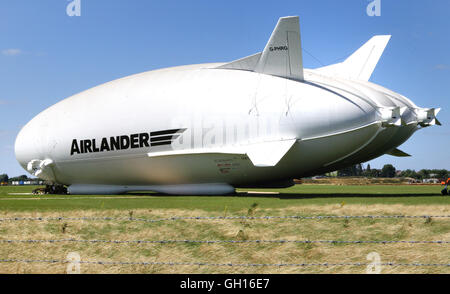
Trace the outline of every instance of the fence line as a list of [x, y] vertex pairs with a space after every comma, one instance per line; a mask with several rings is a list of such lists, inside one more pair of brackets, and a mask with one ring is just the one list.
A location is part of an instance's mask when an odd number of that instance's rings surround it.
[[284, 219], [296, 219], [313, 220], [336, 219], [391, 219], [395, 218], [400, 219], [427, 219], [446, 218], [450, 218], [450, 215], [420, 215], [416, 216], [406, 215], [374, 215], [350, 216], [346, 215], [342, 216], [335, 215], [313, 216], [299, 216], [233, 216], [225, 217], [227, 216], [205, 217], [175, 217], [155, 219], [150, 219], [127, 217], [122, 218], [106, 217], [22, 217], [0, 218], [0, 222], [11, 221], [78, 221], [82, 220], [91, 221], [98, 221], [102, 220], [109, 221], [133, 221], [154, 223], [168, 221], [191, 220], [261, 220]]
[[437, 240], [435, 241], [411, 241], [407, 240], [403, 241], [389, 241], [385, 240], [377, 241], [371, 241], [357, 240], [353, 241], [341, 240], [93, 240], [71, 239], [55, 239], [53, 240], [0, 240], [0, 243], [58, 243], [66, 242], [79, 243], [101, 243], [124, 244], [159, 244], [182, 243], [216, 244], [222, 243], [229, 244], [234, 244], [251, 243], [255, 244], [270, 243], [277, 243], [281, 244], [288, 243], [310, 244], [314, 243], [333, 244], [450, 244], [450, 241]]
[[[450, 215], [370, 215], [352, 216], [346, 215], [340, 216], [336, 215], [308, 216], [295, 215], [293, 216], [247, 216], [183, 217], [176, 217], [153, 219], [126, 217], [23, 217], [0, 218], [0, 222], [15, 221], [129, 221], [153, 223], [168, 221], [193, 220], [275, 220], [289, 219], [294, 220], [357, 219], [425, 219], [427, 220], [443, 218], [450, 218]], [[167, 266], [199, 266], [222, 267], [303, 267], [324, 266], [328, 267], [337, 266], [362, 266], [375, 265], [397, 267], [450, 267], [450, 263], [393, 263], [389, 262], [383, 263], [285, 263], [275, 263], [271, 264], [259, 263], [218, 263], [196, 262], [137, 262], [107, 261], [73, 261], [53, 259], [31, 260], [33, 259], [0, 259], [0, 263], [70, 263], [108, 265], [135, 265], [150, 266], [154, 265]], [[298, 243], [309, 244], [313, 243], [334, 244], [397, 244], [401, 243], [408, 244], [450, 244], [450, 241], [439, 240], [433, 241], [389, 241], [385, 240], [377, 241], [370, 241], [358, 240], [354, 241], [346, 240], [91, 240], [69, 239], [60, 239], [56, 240], [0, 240], [0, 243], [50, 243], [73, 242], [87, 243], [136, 244], [159, 244], [182, 243], [217, 244], [217, 243], [232, 244], [236, 244], [251, 243], [255, 244], [270, 243], [274, 244], [293, 243]]]
[[429, 267], [450, 267], [450, 264], [428, 263], [393, 263], [389, 262], [383, 263], [309, 263], [285, 263], [271, 264], [241, 263], [243, 264], [235, 263], [213, 263], [191, 262], [132, 262], [110, 261], [79, 261], [57, 260], [49, 259], [51, 260], [39, 260], [17, 259], [0, 259], [0, 263], [60, 263], [65, 264], [69, 263], [74, 264], [86, 264], [109, 265], [138, 265], [149, 266], [153, 265], [176, 266], [202, 266], [225, 267], [299, 267], [322, 266], [330, 267], [335, 266], [366, 266], [370, 265], [377, 266], [408, 267], [422, 267], [420, 266]]

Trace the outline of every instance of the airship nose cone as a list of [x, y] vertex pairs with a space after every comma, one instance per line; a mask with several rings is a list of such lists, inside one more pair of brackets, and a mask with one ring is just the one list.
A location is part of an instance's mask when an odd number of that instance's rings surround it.
[[35, 135], [37, 130], [34, 129], [31, 123], [29, 123], [23, 127], [18, 134], [16, 138], [15, 145], [15, 153], [16, 159], [23, 168], [27, 171], [27, 165], [32, 159], [36, 157], [36, 144]]
[[30, 168], [30, 164], [32, 161], [49, 159], [49, 154], [46, 142], [48, 140], [47, 136], [48, 132], [47, 127], [48, 125], [42, 115], [38, 115], [29, 122], [21, 129], [16, 138], [15, 145], [15, 155], [17, 160], [22, 167], [30, 173], [35, 175], [33, 171]]
[[55, 181], [55, 175], [53, 169], [55, 165], [51, 155], [52, 148], [50, 142], [54, 141], [54, 136], [51, 136], [54, 130], [50, 128], [51, 124], [51, 120], [48, 119], [48, 116], [45, 111], [34, 118], [24, 126], [16, 137], [15, 146], [15, 156], [20, 165], [28, 172], [34, 176], [50, 181]]

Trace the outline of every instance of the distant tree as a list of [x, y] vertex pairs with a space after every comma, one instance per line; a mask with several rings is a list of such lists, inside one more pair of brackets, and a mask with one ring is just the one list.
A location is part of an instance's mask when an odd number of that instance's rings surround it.
[[7, 174], [0, 174], [0, 182], [8, 182], [9, 178]]
[[365, 177], [378, 177], [379, 175], [379, 170], [370, 168], [372, 167], [370, 165], [369, 163], [366, 168], [366, 169], [361, 172], [361, 175]]
[[338, 170], [338, 176], [341, 177], [345, 177], [354, 176], [355, 171], [354, 170], [354, 166], [351, 166]]
[[381, 175], [381, 170], [377, 169], [371, 169], [368, 173], [367, 171], [367, 176], [370, 177], [380, 177]]
[[363, 164], [357, 164], [339, 170], [338, 169], [337, 174], [340, 178], [341, 177], [362, 176], [364, 171], [362, 165]]
[[410, 177], [417, 179], [422, 179], [422, 176], [414, 170], [413, 169], [412, 176]]
[[10, 183], [12, 181], [25, 181], [30, 179], [25, 175], [21, 175], [21, 176], [10, 178], [9, 179]]
[[430, 171], [430, 176], [433, 175], [433, 178], [444, 179], [445, 179], [449, 178], [449, 174], [448, 170], [444, 169], [433, 169], [431, 170]]
[[384, 165], [381, 171], [381, 176], [384, 177], [391, 178], [395, 177], [396, 171], [395, 167], [391, 164], [388, 164]]
[[412, 173], [414, 172], [410, 169], [406, 169], [408, 170], [404, 170], [400, 173], [400, 177], [405, 177], [412, 178]]
[[361, 163], [360, 163], [356, 165], [355, 166], [356, 172], [356, 176], [362, 176], [363, 174], [363, 167]]
[[357, 165], [350, 166], [337, 171], [337, 175], [341, 177], [352, 176], [379, 177], [397, 177], [395, 176], [404, 177], [418, 179], [431, 178], [446, 179], [450, 177], [450, 172], [445, 169], [423, 169], [418, 172], [414, 170], [409, 169], [401, 171], [397, 174], [396, 170], [394, 166], [390, 164], [386, 164], [381, 170], [377, 169], [372, 169], [369, 163], [366, 169], [364, 169], [362, 164], [355, 164]]
[[422, 179], [430, 178], [430, 171], [425, 169], [423, 169], [418, 172]]
[[348, 168], [344, 168], [337, 171], [338, 178], [339, 177], [344, 177], [349, 176], [349, 170]]

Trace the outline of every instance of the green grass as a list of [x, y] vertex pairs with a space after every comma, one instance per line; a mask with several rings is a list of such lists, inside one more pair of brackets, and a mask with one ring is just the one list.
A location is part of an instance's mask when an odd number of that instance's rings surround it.
[[[450, 197], [440, 195], [441, 186], [385, 185], [361, 186], [315, 185], [298, 185], [287, 189], [240, 189], [236, 195], [222, 196], [169, 196], [153, 193], [139, 193], [113, 196], [89, 195], [12, 195], [8, 193], [29, 193], [36, 187], [0, 187], [0, 214], [2, 218], [27, 217], [79, 217], [94, 218], [98, 217], [125, 218], [130, 216], [147, 219], [190, 216], [279, 215], [450, 215]], [[448, 218], [415, 218], [345, 219], [331, 218], [327, 219], [266, 219], [246, 220], [239, 219], [215, 220], [188, 220], [153, 222], [140, 222], [125, 220], [55, 220], [33, 221], [0, 221], [1, 239], [36, 240], [72, 239], [131, 240], [330, 240], [449, 240], [450, 223]], [[383, 262], [406, 263], [448, 263], [450, 257], [449, 244], [342, 244], [338, 243], [326, 244], [269, 243], [234, 244], [230, 243], [210, 244], [188, 243], [160, 244], [62, 243], [0, 243], [0, 259], [53, 259], [64, 260], [69, 252], [78, 252], [83, 260], [183, 262], [238, 263], [315, 263], [367, 262], [366, 257], [369, 252], [379, 252]], [[111, 266], [82, 264], [82, 273], [365, 273], [365, 267], [312, 267], [306, 268], [288, 267], [276, 268], [268, 267], [256, 268], [180, 266]], [[66, 264], [25, 263], [0, 263], [0, 273], [65, 273]], [[444, 267], [383, 267], [383, 273], [449, 273], [449, 269]], [[246, 191], [268, 191], [281, 193], [276, 195], [247, 194]]]
[[[171, 196], [148, 193], [139, 193], [113, 196], [97, 195], [12, 195], [8, 193], [29, 193], [36, 187], [30, 186], [0, 187], [0, 211], [47, 211], [62, 210], [66, 211], [80, 209], [99, 210], [118, 209], [122, 210], [143, 209], [198, 209], [206, 211], [222, 213], [226, 212], [232, 214], [250, 208], [252, 204], [257, 203], [259, 211], [266, 209], [283, 208], [291, 206], [341, 204], [393, 204], [416, 205], [450, 205], [450, 197], [440, 195], [441, 186], [389, 185], [357, 186], [311, 185], [297, 185], [286, 189], [239, 189], [237, 195], [219, 196]], [[271, 191], [281, 193], [276, 195], [258, 194], [247, 194], [246, 191]]]

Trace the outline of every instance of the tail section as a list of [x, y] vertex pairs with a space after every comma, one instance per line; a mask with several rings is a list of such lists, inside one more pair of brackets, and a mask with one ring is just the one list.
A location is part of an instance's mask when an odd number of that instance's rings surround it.
[[299, 80], [303, 80], [303, 72], [302, 53], [300, 35], [299, 17], [282, 17], [279, 20], [261, 56], [261, 58], [255, 70], [256, 72]]
[[284, 17], [280, 18], [263, 52], [222, 65], [218, 67], [224, 69], [247, 70], [269, 75], [278, 76], [303, 81], [303, 71], [302, 52], [300, 34], [299, 17]]
[[379, 35], [373, 37], [353, 54], [344, 61], [344, 62], [316, 69], [320, 72], [329, 75], [334, 75], [346, 78], [368, 81], [372, 74], [391, 37], [390, 35]]

